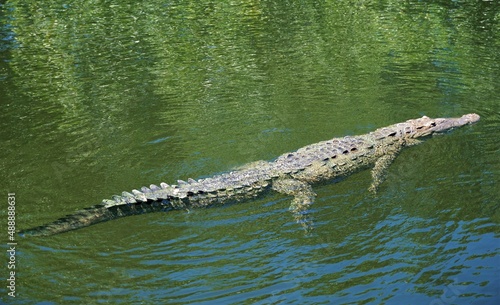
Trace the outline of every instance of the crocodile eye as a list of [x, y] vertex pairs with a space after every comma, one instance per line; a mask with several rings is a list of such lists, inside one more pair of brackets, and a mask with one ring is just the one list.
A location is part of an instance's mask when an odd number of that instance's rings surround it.
[[436, 123], [435, 122], [431, 122], [430, 126], [433, 127], [437, 126], [436, 125]]

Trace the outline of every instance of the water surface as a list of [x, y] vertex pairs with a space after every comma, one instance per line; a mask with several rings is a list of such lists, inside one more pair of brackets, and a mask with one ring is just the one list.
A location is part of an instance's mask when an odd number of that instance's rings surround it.
[[[315, 188], [318, 196], [311, 213], [316, 223], [314, 233], [306, 235], [287, 210], [291, 199], [280, 195], [212, 209], [160, 213], [130, 217], [47, 238], [18, 239], [16, 299], [9, 297], [3, 284], [0, 299], [8, 304], [213, 304], [496, 304], [500, 299], [499, 127], [500, 7], [493, 1], [339, 1], [318, 3], [314, 1], [206, 1], [189, 4], [181, 1], [137, 3], [132, 1], [71, 3], [58, 1], [9, 1], [1, 5], [0, 54], [0, 119], [2, 193], [16, 192], [17, 229], [43, 224], [116, 194], [149, 184], [210, 176], [256, 160], [270, 160], [285, 152], [334, 137], [365, 133], [382, 126], [426, 115], [433, 117], [459, 116], [473, 111], [481, 115], [481, 122], [404, 151], [389, 169], [388, 177], [375, 197], [367, 191], [371, 179], [369, 171], [359, 173], [339, 183]], [[4, 207], [1, 223], [8, 217]]]

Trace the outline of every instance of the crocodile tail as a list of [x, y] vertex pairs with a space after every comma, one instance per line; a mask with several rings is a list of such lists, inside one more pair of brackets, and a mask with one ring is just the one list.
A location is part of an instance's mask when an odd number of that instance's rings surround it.
[[117, 205], [108, 207], [102, 204], [97, 205], [77, 211], [73, 214], [63, 217], [53, 222], [43, 225], [20, 231], [18, 234], [21, 236], [48, 236], [82, 228], [99, 223], [122, 217], [160, 211], [169, 209], [168, 207], [157, 202], [146, 202], [142, 203]]

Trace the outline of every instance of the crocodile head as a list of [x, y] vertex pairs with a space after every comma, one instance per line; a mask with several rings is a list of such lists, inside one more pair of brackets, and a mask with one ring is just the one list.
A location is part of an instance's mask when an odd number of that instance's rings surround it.
[[415, 138], [424, 137], [436, 133], [442, 133], [457, 127], [477, 122], [480, 118], [480, 116], [474, 113], [470, 113], [458, 118], [430, 118], [426, 116], [416, 119], [412, 119], [405, 122], [378, 129], [372, 133], [377, 138], [400, 137]]
[[417, 138], [426, 136], [437, 133], [442, 133], [450, 130], [454, 128], [469, 124], [472, 124], [480, 120], [480, 116], [474, 113], [470, 113], [458, 118], [431, 118], [424, 116], [421, 118], [409, 120], [403, 123], [397, 124], [398, 130], [400, 135], [413, 138]]
[[426, 116], [418, 119], [406, 121], [412, 126], [406, 130], [409, 130], [412, 138], [422, 137], [436, 133], [442, 133], [450, 130], [454, 128], [475, 123], [480, 120], [480, 116], [474, 113], [470, 113], [458, 118], [437, 118], [433, 119]]

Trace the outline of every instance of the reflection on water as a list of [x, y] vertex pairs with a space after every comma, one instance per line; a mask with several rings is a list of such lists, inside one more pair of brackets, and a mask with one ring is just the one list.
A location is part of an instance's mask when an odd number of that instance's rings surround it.
[[290, 199], [276, 195], [243, 204], [209, 209], [131, 217], [46, 239], [27, 240], [19, 244], [19, 298], [12, 303], [55, 302], [171, 303], [270, 304], [367, 303], [464, 304], [493, 302], [499, 300], [498, 255], [500, 213], [498, 207], [498, 91], [499, 55], [498, 6], [489, 1], [470, 2], [313, 2], [224, 1], [188, 4], [181, 1], [137, 3], [131, 1], [66, 3], [57, 0], [42, 4], [31, 1], [10, 1], [0, 6], [0, 99], [2, 104], [0, 136], [3, 144], [0, 155], [6, 190], [16, 192], [19, 229], [47, 222], [125, 190], [163, 181], [202, 177], [261, 159], [270, 160], [280, 154], [330, 137], [369, 132], [375, 128], [422, 115], [451, 117], [474, 111], [483, 116], [479, 124], [429, 141], [402, 153], [391, 168], [379, 195], [373, 198], [366, 190], [371, 181], [367, 171], [335, 185], [319, 187], [313, 214], [317, 229], [306, 237], [287, 210]]

